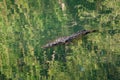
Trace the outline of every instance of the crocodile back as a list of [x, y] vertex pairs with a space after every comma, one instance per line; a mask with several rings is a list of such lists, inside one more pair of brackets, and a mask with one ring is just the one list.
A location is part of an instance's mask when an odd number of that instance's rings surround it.
[[78, 32], [73, 34], [69, 36], [63, 37], [61, 37], [57, 39], [52, 42], [48, 43], [41, 48], [47, 48], [52, 47], [56, 45], [68, 43], [73, 41], [74, 40], [79, 38], [83, 36], [89, 34], [87, 33], [97, 32], [99, 30], [81, 30], [83, 31], [78, 31]]

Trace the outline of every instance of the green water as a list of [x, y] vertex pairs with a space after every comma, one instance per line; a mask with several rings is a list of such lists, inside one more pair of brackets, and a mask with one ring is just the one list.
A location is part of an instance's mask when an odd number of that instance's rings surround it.
[[[120, 80], [120, 41], [120, 0], [0, 0], [0, 80]], [[65, 45], [58, 45], [52, 48], [42, 49], [41, 47], [47, 43], [53, 41], [53, 40], [63, 36], [68, 36], [82, 30], [99, 30], [99, 32], [89, 34], [69, 44]]]

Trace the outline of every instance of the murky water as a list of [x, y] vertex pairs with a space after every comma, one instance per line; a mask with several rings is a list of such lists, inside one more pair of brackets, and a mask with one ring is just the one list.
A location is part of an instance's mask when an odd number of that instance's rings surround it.
[[[104, 1], [106, 0], [55, 0], [49, 0], [23, 1], [5, 0], [0, 2], [0, 80], [119, 80], [120, 68], [120, 28], [120, 19], [119, 0], [112, 1], [110, 0]], [[84, 35], [77, 38], [76, 36], [74, 40], [72, 34], [76, 35], [78, 31], [82, 31], [85, 30], [97, 30], [98, 32], [88, 34], [84, 36]], [[40, 48], [44, 45], [51, 42], [55, 45], [54, 47]], [[64, 43], [66, 44], [56, 44], [54, 41]], [[69, 43], [66, 42], [69, 40]], [[66, 37], [63, 36], [68, 36]]]

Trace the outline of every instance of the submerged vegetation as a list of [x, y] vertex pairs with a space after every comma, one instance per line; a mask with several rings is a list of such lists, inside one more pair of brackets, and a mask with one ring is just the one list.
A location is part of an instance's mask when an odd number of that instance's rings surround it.
[[[120, 75], [120, 16], [120, 0], [0, 0], [0, 80], [119, 80], [120, 78], [119, 73]], [[40, 48], [48, 42], [53, 40], [59, 37], [66, 36], [71, 35], [69, 34], [75, 33], [80, 30], [99, 30], [99, 32], [93, 34], [89, 34], [74, 42], [66, 45], [61, 45], [50, 48], [44, 49]]]

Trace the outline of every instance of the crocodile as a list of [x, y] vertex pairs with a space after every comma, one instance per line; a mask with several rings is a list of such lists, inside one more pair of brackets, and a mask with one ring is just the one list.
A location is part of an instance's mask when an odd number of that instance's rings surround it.
[[79, 39], [81, 37], [93, 32], [97, 32], [99, 30], [81, 30], [83, 31], [78, 31], [78, 32], [73, 34], [69, 36], [61, 37], [57, 39], [52, 42], [45, 44], [47, 45], [42, 46], [42, 48], [47, 48], [55, 46], [60, 44], [64, 44], [69, 43], [76, 39]]

